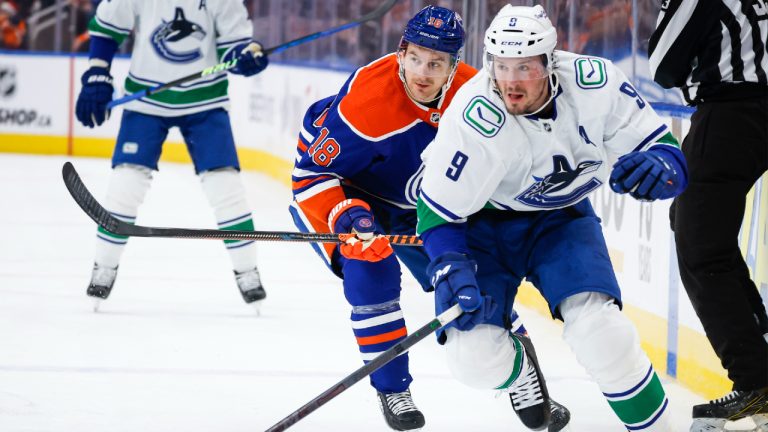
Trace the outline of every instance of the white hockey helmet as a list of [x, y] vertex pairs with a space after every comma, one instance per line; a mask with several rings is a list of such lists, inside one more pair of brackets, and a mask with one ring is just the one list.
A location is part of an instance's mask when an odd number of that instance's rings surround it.
[[543, 75], [531, 76], [527, 79], [541, 78], [552, 73], [555, 61], [553, 52], [557, 42], [557, 32], [548, 17], [543, 7], [538, 5], [532, 7], [514, 6], [508, 4], [501, 9], [491, 23], [485, 34], [484, 44], [485, 52], [484, 65], [491, 76], [496, 78], [494, 74], [493, 62], [496, 57], [507, 58], [523, 58], [539, 56], [545, 56]]

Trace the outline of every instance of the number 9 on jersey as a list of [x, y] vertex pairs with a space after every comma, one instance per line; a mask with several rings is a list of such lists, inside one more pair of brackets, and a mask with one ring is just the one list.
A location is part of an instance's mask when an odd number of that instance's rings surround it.
[[454, 156], [448, 169], [445, 174], [450, 180], [457, 181], [463, 170], [468, 160], [468, 156], [460, 151], [457, 151]]

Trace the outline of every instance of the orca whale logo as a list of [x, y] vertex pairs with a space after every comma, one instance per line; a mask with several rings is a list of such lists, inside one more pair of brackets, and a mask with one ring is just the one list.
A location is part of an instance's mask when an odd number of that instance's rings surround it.
[[550, 195], [568, 187], [580, 176], [597, 170], [603, 161], [584, 161], [577, 164], [576, 168], [572, 168], [564, 155], [553, 155], [553, 172], [542, 178], [533, 177], [537, 181], [522, 193], [516, 197], [516, 200], [532, 207], [545, 208], [552, 208], [565, 206], [575, 202], [602, 184], [600, 180], [593, 177], [586, 183], [578, 187], [568, 194], [562, 195]]
[[[151, 43], [157, 54], [163, 58], [172, 62], [182, 63], [186, 63], [194, 61], [202, 57], [199, 47], [185, 50], [179, 46], [179, 42], [183, 42], [190, 37], [199, 41], [205, 37], [206, 33], [201, 26], [186, 19], [182, 8], [176, 7], [173, 20], [167, 22], [163, 20], [163, 23], [154, 30], [151, 35]], [[190, 44], [181, 44], [182, 46]]]

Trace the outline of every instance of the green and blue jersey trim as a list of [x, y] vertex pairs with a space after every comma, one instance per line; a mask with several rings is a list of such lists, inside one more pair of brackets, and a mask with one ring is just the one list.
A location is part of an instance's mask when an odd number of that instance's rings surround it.
[[462, 222], [467, 220], [452, 213], [429, 198], [422, 189], [417, 204], [417, 214], [418, 218], [417, 233], [421, 234], [441, 224], [456, 222]]
[[[217, 78], [199, 86], [187, 88], [174, 88], [148, 96], [140, 100], [147, 102], [153, 101], [160, 106], [170, 108], [183, 108], [197, 106], [202, 103], [219, 102], [225, 102], [228, 98], [228, 82], [223, 75], [223, 78]], [[125, 79], [125, 89], [128, 94], [132, 94], [155, 86], [143, 84], [130, 75]]]
[[130, 29], [124, 29], [99, 19], [96, 15], [89, 22], [88, 26], [89, 34], [92, 36], [97, 36], [114, 39], [120, 45], [130, 33]]
[[654, 139], [655, 140], [662, 132], [667, 131], [667, 133], [661, 137], [666, 137], [667, 134], [671, 136], [666, 125], [663, 124], [655, 130], [644, 139], [640, 143], [640, 144], [635, 147], [632, 151], [641, 151], [646, 149], [646, 147], [651, 145], [655, 143]]

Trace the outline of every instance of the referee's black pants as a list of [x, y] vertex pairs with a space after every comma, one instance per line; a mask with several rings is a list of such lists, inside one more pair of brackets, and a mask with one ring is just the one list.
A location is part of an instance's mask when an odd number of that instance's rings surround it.
[[[689, 184], [687, 189], [675, 199], [670, 214], [675, 237], [681, 278], [692, 304], [715, 351], [734, 384], [734, 390], [751, 390], [768, 387], [768, 348], [758, 318], [765, 324], [768, 319], [759, 293], [750, 275], [738, 245], [738, 234], [744, 215], [746, 195], [756, 181], [768, 168], [768, 101], [761, 98], [727, 102], [711, 102], [700, 104], [692, 119], [691, 128], [682, 145], [689, 172]], [[768, 211], [768, 203], [761, 203], [762, 212]]]

